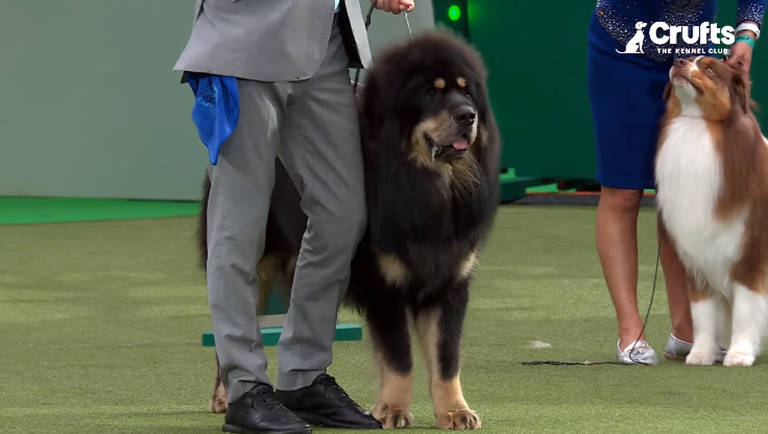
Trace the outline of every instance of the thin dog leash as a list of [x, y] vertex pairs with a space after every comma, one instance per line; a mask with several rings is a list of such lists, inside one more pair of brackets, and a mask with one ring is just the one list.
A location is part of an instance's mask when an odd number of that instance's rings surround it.
[[[355, 76], [354, 80], [353, 91], [354, 95], [357, 95], [359, 84], [360, 73], [362, 68], [356, 68]], [[375, 8], [372, 3], [366, 15], [365, 22], [366, 31], [371, 24], [372, 14]], [[414, 38], [411, 25], [408, 16], [408, 11], [404, 11], [404, 16], [410, 39]]]
[[405, 11], [404, 14], [405, 21], [408, 29], [409, 34], [409, 38], [413, 39], [413, 34], [410, 22], [408, 16], [408, 11]]
[[[629, 351], [629, 359], [639, 365], [648, 365], [647, 363], [636, 360], [633, 355], [638, 342], [645, 331], [653, 303], [656, 290], [660, 260], [660, 244], [657, 250], [657, 254], [651, 294], [647, 311], [645, 315], [642, 328], [637, 338]], [[536, 366], [540, 365], [561, 366], [583, 366], [606, 365], [619, 365], [632, 366], [616, 361], [600, 361], [596, 362], [586, 361], [577, 362], [548, 360], [540, 360], [536, 361], [522, 362], [521, 364], [525, 366]]]
[[634, 342], [629, 352], [629, 359], [638, 364], [648, 365], [647, 363], [636, 360], [633, 355], [636, 346], [640, 339], [643, 335], [646, 327], [653, 303], [656, 287], [657, 282], [660, 259], [660, 255], [661, 245], [659, 244], [657, 248], [657, 255], [654, 274], [651, 296], [649, 302], [648, 308], [643, 322], [643, 326], [637, 338]]

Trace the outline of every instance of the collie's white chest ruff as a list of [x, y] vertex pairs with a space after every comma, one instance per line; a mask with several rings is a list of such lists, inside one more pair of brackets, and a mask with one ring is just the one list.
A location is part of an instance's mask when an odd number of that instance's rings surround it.
[[687, 269], [696, 279], [703, 280], [711, 289], [730, 298], [732, 293], [730, 274], [731, 268], [741, 255], [747, 213], [746, 209], [725, 221], [716, 217], [715, 208], [722, 189], [723, 177], [722, 163], [705, 121], [695, 117], [680, 117], [671, 121], [657, 158], [656, 176], [659, 189], [657, 198], [665, 226], [675, 242], [679, 253]]

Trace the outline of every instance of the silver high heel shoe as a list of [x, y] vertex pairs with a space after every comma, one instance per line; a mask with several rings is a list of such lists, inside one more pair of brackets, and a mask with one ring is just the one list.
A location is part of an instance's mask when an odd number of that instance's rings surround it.
[[658, 365], [658, 358], [655, 352], [643, 338], [630, 343], [623, 351], [619, 346], [621, 341], [617, 341], [617, 359], [620, 363], [632, 365]]

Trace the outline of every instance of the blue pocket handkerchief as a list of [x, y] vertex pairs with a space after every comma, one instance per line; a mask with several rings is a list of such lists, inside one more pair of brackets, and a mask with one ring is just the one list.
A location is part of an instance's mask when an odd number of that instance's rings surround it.
[[209, 152], [209, 159], [212, 165], [217, 165], [219, 150], [222, 144], [230, 137], [236, 126], [239, 118], [239, 94], [236, 78], [215, 75], [189, 74], [187, 78], [195, 96], [195, 103], [192, 113], [192, 119], [198, 130], [199, 136]]

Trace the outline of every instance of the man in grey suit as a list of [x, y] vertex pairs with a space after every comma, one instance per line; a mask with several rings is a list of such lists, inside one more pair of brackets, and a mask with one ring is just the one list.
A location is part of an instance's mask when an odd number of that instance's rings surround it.
[[[226, 388], [229, 407], [223, 430], [233, 432], [311, 432], [308, 423], [347, 428], [381, 428], [378, 422], [362, 410], [325, 371], [331, 362], [337, 310], [348, 284], [350, 261], [366, 225], [362, 161], [357, 116], [347, 66], [370, 66], [371, 58], [359, 0], [198, 0], [192, 34], [174, 69], [185, 72], [185, 77], [226, 77], [237, 85], [217, 89], [220, 99], [239, 100], [234, 127], [209, 167], [210, 191], [207, 226], [207, 284], [221, 377]], [[270, 196], [274, 184], [275, 158], [279, 156], [302, 196], [301, 207], [309, 218], [296, 266], [290, 306], [278, 348], [277, 394], [265, 372], [267, 363], [255, 314], [259, 290], [256, 266], [262, 254]], [[396, 13], [413, 8], [413, 0], [370, 0], [378, 8]]]

